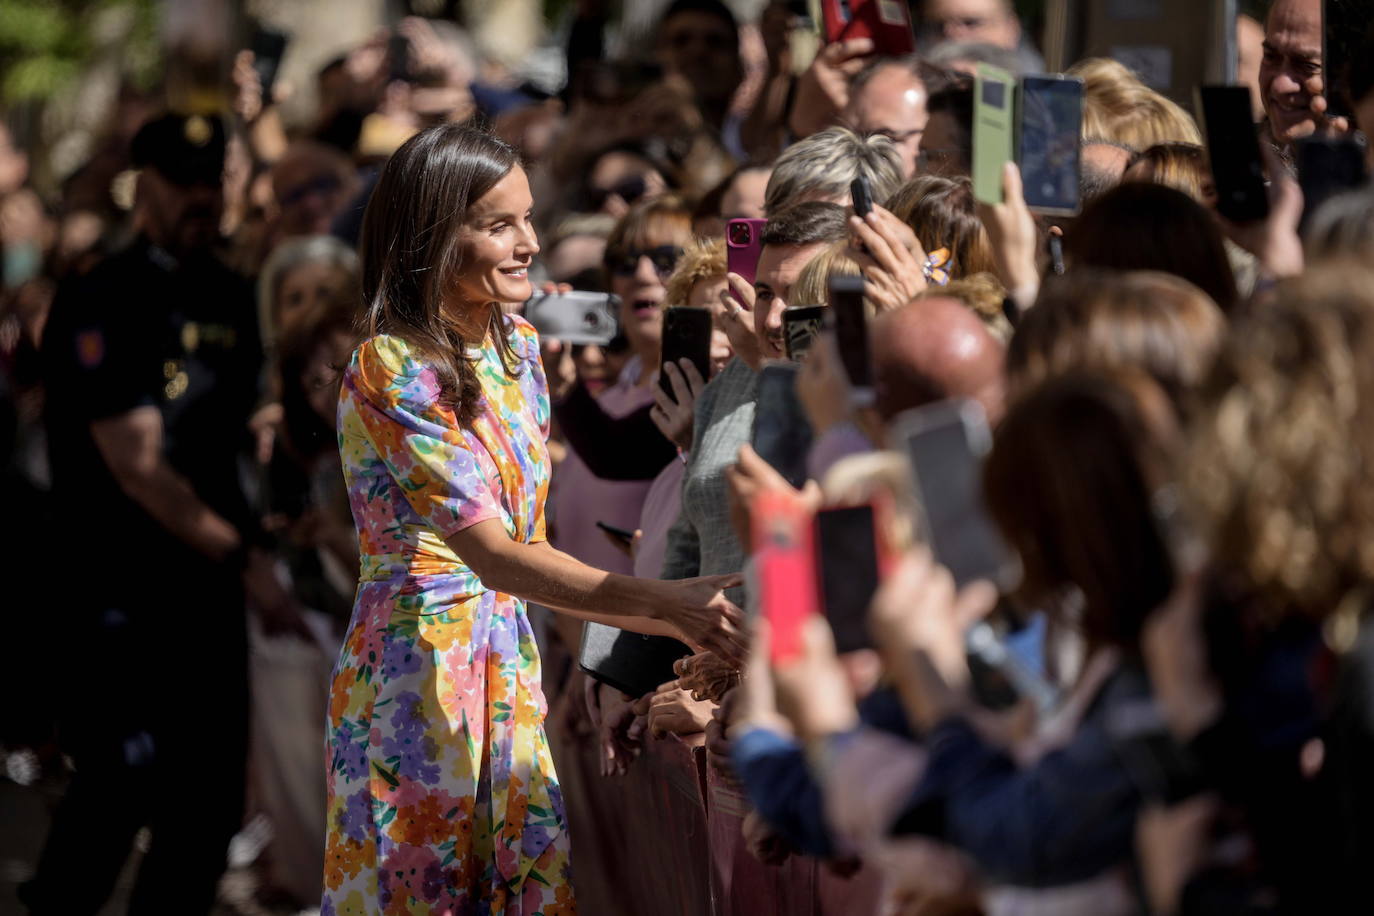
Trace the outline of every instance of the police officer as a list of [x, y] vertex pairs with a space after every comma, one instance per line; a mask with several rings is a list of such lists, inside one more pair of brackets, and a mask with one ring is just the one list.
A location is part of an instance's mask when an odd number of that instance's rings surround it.
[[168, 114], [146, 123], [132, 140], [131, 157], [138, 172], [133, 244], [59, 289], [43, 344], [47, 428], [57, 514], [67, 533], [63, 543], [45, 546], [64, 555], [45, 616], [71, 691], [61, 736], [76, 760], [76, 774], [58, 809], [35, 877], [21, 892], [32, 913], [95, 913], [109, 895], [139, 828], [148, 826], [152, 837], [133, 890], [130, 912], [203, 913], [211, 908], [229, 840], [241, 824], [248, 724], [245, 587], [268, 630], [300, 629], [299, 612], [275, 578], [237, 472], [250, 413], [257, 402], [261, 356], [251, 286], [217, 259], [226, 134], [218, 118]]

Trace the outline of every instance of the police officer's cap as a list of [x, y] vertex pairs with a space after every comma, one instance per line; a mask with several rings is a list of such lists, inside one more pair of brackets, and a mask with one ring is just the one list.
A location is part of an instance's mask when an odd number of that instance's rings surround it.
[[225, 129], [221, 117], [167, 113], [145, 123], [134, 136], [130, 149], [132, 164], [137, 168], [153, 168], [169, 181], [179, 185], [220, 184], [224, 166], [226, 143]]

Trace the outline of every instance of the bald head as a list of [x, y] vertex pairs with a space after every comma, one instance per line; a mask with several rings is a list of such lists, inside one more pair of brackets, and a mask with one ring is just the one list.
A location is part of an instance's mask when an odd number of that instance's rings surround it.
[[969, 397], [980, 402], [992, 423], [996, 423], [1003, 411], [1003, 376], [1005, 349], [966, 306], [952, 298], [935, 297], [916, 302], [879, 316], [872, 323], [872, 344], [879, 412], [887, 420], [902, 411], [951, 397]]

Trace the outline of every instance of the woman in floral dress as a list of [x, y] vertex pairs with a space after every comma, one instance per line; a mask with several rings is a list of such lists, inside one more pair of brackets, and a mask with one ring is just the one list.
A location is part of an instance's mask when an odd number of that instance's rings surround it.
[[545, 734], [538, 653], [525, 612], [526, 598], [572, 614], [648, 633], [662, 633], [737, 655], [739, 612], [721, 593], [738, 578], [722, 576], [667, 582], [608, 574], [580, 563], [546, 544], [543, 512], [548, 486], [548, 398], [536, 334], [522, 318], [504, 316], [500, 304], [523, 302], [531, 293], [526, 271], [538, 247], [530, 222], [532, 203], [525, 174], [511, 148], [477, 130], [446, 124], [415, 135], [387, 162], [367, 209], [362, 235], [363, 285], [371, 335], [355, 352], [345, 375], [338, 416], [340, 448], [362, 554], [360, 581], [347, 637], [334, 672], [328, 720], [328, 833], [322, 914], [561, 914], [574, 912], [564, 809]]

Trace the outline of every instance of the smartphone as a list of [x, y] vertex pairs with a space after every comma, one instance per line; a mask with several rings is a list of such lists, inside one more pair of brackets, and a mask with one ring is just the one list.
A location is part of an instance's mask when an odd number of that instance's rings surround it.
[[1200, 113], [1217, 199], [1216, 211], [1233, 222], [1243, 223], [1264, 219], [1270, 211], [1256, 126], [1253, 122], [1249, 90], [1242, 86], [1213, 86], [1197, 88], [1197, 109]]
[[662, 684], [675, 679], [674, 662], [693, 653], [688, 646], [671, 637], [643, 635], [603, 624], [587, 622], [584, 626], [579, 655], [579, 667], [593, 678], [635, 698], [654, 691]]
[[409, 39], [400, 34], [393, 34], [388, 41], [388, 50], [387, 55], [389, 67], [389, 82], [408, 82], [411, 77], [411, 68]]
[[263, 105], [271, 104], [274, 85], [288, 41], [288, 36], [278, 31], [259, 26], [254, 29], [248, 49], [253, 52], [253, 65], [261, 86]]
[[752, 285], [755, 281], [758, 262], [762, 247], [762, 235], [767, 220], [754, 218], [736, 218], [728, 221], [726, 233], [727, 247], [727, 270], [740, 276]]
[[864, 281], [862, 277], [832, 277], [829, 281], [830, 308], [827, 316], [835, 333], [840, 356], [852, 388], [854, 406], [870, 406], [874, 396], [866, 312], [863, 300]]
[[851, 195], [854, 214], [862, 219], [872, 211], [874, 203], [870, 183], [866, 176], [858, 175], [851, 183]]
[[597, 519], [595, 523], [596, 527], [619, 541], [623, 542], [626, 547], [630, 546], [634, 539], [634, 533], [628, 530]]
[[782, 316], [785, 351], [789, 359], [800, 362], [813, 344], [823, 325], [826, 307], [822, 305], [795, 306], [785, 309]]
[[1019, 577], [1019, 563], [986, 513], [983, 501], [981, 479], [982, 462], [992, 442], [984, 412], [977, 402], [967, 399], [949, 399], [903, 412], [893, 421], [893, 442], [908, 456], [920, 508], [919, 520], [922, 533], [936, 560], [949, 569], [959, 587], [980, 579], [991, 581], [1004, 592], [1012, 588]]
[[[677, 361], [684, 358], [689, 359], [696, 368], [704, 382], [710, 380], [710, 350], [713, 327], [711, 311], [703, 308], [676, 306], [664, 310], [661, 343], [661, 362], [677, 365]], [[673, 389], [667, 374], [660, 365], [659, 386], [669, 397], [673, 397]]]
[[1013, 159], [1014, 147], [1013, 113], [1016, 84], [1014, 77], [1006, 71], [990, 65], [979, 63], [975, 78], [972, 138], [972, 152], [973, 158], [972, 181], [975, 199], [985, 203], [994, 204], [1002, 203], [1002, 172], [1004, 164]]
[[524, 303], [522, 314], [534, 327], [540, 337], [575, 344], [608, 345], [617, 334], [619, 298], [611, 294], [573, 290], [561, 293], [537, 293]]
[[873, 40], [876, 56], [903, 56], [915, 51], [915, 42], [908, 4], [903, 0], [820, 0], [826, 43], [866, 37]]
[[776, 362], [765, 365], [759, 373], [757, 397], [751, 439], [752, 448], [794, 487], [800, 488], [807, 479], [806, 462], [812, 440], [812, 429], [795, 391], [798, 368], [797, 363]]
[[1080, 79], [1058, 75], [1037, 75], [1022, 77], [1018, 99], [1017, 142], [1017, 161], [1020, 169], [1026, 203], [1032, 211], [1053, 215], [1076, 215], [1080, 204], [1080, 144], [1083, 103], [1083, 84]]
[[1303, 226], [1326, 200], [1343, 192], [1361, 186], [1367, 178], [1364, 151], [1358, 142], [1349, 136], [1337, 137], [1307, 137], [1298, 139], [1295, 143], [1299, 182], [1303, 193], [1304, 210], [1302, 220]]
[[1342, 116], [1352, 119], [1354, 101], [1350, 97], [1350, 65], [1369, 35], [1374, 22], [1374, 3], [1369, 0], [1322, 0], [1322, 21], [1323, 51], [1322, 63], [1323, 94], [1327, 104], [1326, 117]]
[[881, 525], [885, 514], [874, 502], [855, 506], [824, 509], [816, 513], [814, 522], [818, 589], [822, 608], [833, 632], [837, 651], [844, 653], [873, 647], [867, 624], [869, 608], [881, 581], [892, 565], [892, 558], [883, 538]]
[[807, 619], [819, 613], [814, 561], [812, 516], [796, 495], [778, 490], [764, 490], [756, 496], [751, 507], [752, 558], [759, 610], [770, 628], [770, 659], [775, 665], [793, 661], [801, 652], [801, 628]]

